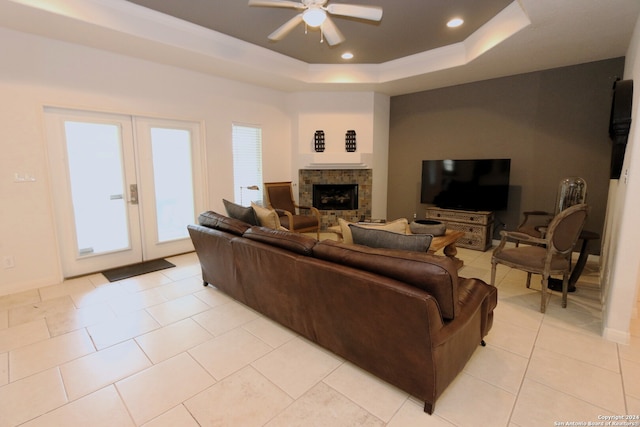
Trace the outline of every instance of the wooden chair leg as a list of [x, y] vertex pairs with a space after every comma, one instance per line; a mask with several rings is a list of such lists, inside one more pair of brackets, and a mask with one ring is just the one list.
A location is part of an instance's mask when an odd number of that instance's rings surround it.
[[530, 288], [531, 277], [531, 273], [529, 271], [527, 274], [527, 278], [526, 287], [529, 288]]
[[541, 297], [541, 307], [540, 309], [541, 313], [545, 313], [546, 309], [546, 294], [548, 283], [548, 276], [543, 276], [542, 282]]
[[566, 308], [567, 306], [567, 300], [568, 286], [569, 278], [568, 280], [569, 275], [565, 273], [566, 274], [563, 274], [562, 297], [562, 308]]
[[496, 269], [497, 266], [495, 262], [492, 262], [491, 276], [491, 280], [490, 284], [495, 287]]

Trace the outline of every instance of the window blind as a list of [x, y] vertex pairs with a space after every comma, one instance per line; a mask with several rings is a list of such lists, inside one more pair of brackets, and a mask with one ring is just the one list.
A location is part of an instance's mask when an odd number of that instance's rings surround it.
[[[234, 184], [234, 202], [248, 207], [252, 201], [262, 205], [263, 195], [262, 166], [262, 129], [258, 126], [242, 125], [232, 124], [232, 131], [233, 159]], [[260, 190], [252, 190], [247, 187], [257, 186]]]

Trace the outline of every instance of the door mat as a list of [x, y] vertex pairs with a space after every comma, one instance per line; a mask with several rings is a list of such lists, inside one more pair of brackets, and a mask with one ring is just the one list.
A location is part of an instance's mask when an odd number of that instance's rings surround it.
[[103, 275], [111, 282], [112, 282], [140, 275], [160, 270], [175, 267], [175, 265], [163, 259], [157, 259], [127, 266], [110, 269], [102, 272]]

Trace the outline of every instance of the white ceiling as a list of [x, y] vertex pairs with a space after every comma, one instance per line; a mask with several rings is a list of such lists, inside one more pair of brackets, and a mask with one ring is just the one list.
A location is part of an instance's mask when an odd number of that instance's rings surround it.
[[[0, 26], [111, 51], [218, 76], [225, 77], [286, 91], [364, 90], [396, 95], [516, 74], [624, 56], [640, 11], [640, 0], [517, 0], [500, 9], [505, 2], [487, 1], [498, 13], [485, 23], [471, 19], [478, 27], [461, 39], [439, 38], [450, 45], [439, 47], [432, 42], [408, 43], [410, 50], [393, 49], [404, 42], [395, 39], [383, 48], [379, 38], [367, 37], [364, 44], [357, 32], [396, 31], [383, 25], [402, 26], [403, 22], [413, 31], [403, 33], [406, 38], [421, 32], [416, 23], [394, 19], [395, 8], [401, 8], [405, 14], [430, 14], [430, 4], [442, 3], [441, 0], [396, 0], [344, 1], [350, 3], [381, 5], [385, 10], [381, 26], [339, 19], [334, 21], [358, 49], [355, 53], [378, 48], [379, 54], [369, 52], [369, 63], [342, 64], [332, 59], [321, 60], [322, 55], [334, 57], [335, 49], [309, 41], [312, 34], [288, 34], [285, 44], [260, 46], [205, 27], [202, 22], [194, 23], [146, 8], [125, 0], [0, 0]], [[206, 4], [218, 14], [225, 14], [224, 3], [247, 4], [246, 0], [132, 0], [140, 3], [177, 4], [183, 7], [189, 2], [201, 8]], [[274, 13], [289, 10], [246, 7], [253, 18], [267, 14], [271, 16], [260, 29], [256, 24], [244, 37], [260, 35], [276, 22], [284, 22], [287, 18]], [[319, 54], [303, 56], [296, 52], [295, 44], [301, 41], [307, 49], [318, 49]], [[227, 10], [240, 23], [237, 8]], [[434, 5], [433, 9], [443, 16], [449, 15]], [[197, 17], [205, 9], [195, 9]], [[426, 50], [414, 53], [417, 46]], [[187, 18], [195, 21], [193, 13]], [[470, 1], [485, 4], [480, 0]]]

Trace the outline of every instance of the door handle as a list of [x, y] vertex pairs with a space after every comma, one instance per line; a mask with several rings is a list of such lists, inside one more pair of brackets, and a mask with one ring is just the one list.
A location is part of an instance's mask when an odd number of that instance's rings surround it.
[[137, 184], [131, 184], [130, 187], [130, 203], [136, 205], [138, 204], [138, 193]]
[[121, 194], [115, 194], [110, 196], [110, 200], [116, 200], [123, 199], [123, 195]]

